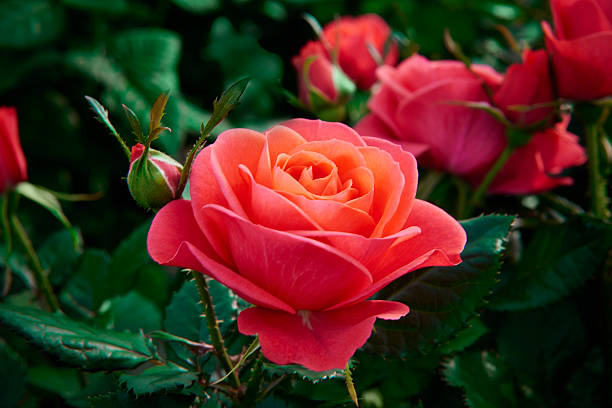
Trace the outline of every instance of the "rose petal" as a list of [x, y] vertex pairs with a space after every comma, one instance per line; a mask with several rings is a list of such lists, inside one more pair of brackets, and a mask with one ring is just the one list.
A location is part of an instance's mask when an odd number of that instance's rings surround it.
[[358, 262], [334, 248], [325, 244], [293, 234], [275, 230], [254, 224], [217, 205], [209, 205], [201, 208], [202, 216], [206, 224], [205, 229], [213, 231], [217, 240], [222, 241], [230, 253], [236, 268], [242, 276], [268, 292], [283, 300], [297, 310], [320, 310], [337, 303], [360, 292], [371, 284], [371, 274]]
[[276, 160], [279, 154], [289, 152], [298, 146], [307, 142], [298, 133], [286, 127], [278, 125], [264, 132], [266, 139], [265, 147], [262, 151], [255, 176], [257, 182], [269, 187], [272, 185], [272, 167]]
[[148, 252], [155, 261], [161, 264], [193, 269], [210, 276], [232, 289], [241, 297], [251, 303], [261, 306], [293, 313], [295, 309], [233, 271], [222, 264], [220, 260], [200, 230], [193, 215], [191, 203], [185, 200], [174, 200], [167, 204], [156, 214], [148, 234], [147, 243]]
[[571, 40], [586, 36], [603, 31], [612, 31], [612, 25], [608, 18], [596, 0], [551, 0], [551, 8], [556, 32], [560, 40]]
[[13, 185], [19, 182], [27, 180], [27, 164], [20, 144], [18, 127], [17, 110], [13, 107], [0, 107], [0, 193], [2, 193], [8, 185]]
[[346, 125], [336, 122], [327, 122], [319, 120], [293, 119], [280, 124], [295, 131], [308, 141], [323, 141], [336, 139], [347, 142], [355, 146], [364, 146], [365, 144], [359, 135], [352, 129]]
[[243, 310], [238, 317], [238, 327], [240, 332], [247, 335], [258, 334], [264, 356], [276, 364], [298, 364], [315, 371], [322, 371], [334, 369], [343, 369], [356, 350], [364, 344], [371, 334], [373, 325], [376, 318], [396, 320], [409, 313], [409, 307], [398, 302], [384, 301], [365, 301], [349, 307], [328, 312], [299, 312], [295, 314], [284, 313], [257, 307]]

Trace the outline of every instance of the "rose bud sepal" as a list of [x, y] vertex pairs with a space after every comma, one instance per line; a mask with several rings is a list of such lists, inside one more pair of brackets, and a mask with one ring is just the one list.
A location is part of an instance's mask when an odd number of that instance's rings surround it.
[[150, 148], [146, 148], [143, 144], [139, 143], [132, 147], [131, 154], [130, 166], [127, 179], [130, 192], [132, 196], [138, 204], [147, 209], [157, 210], [175, 198], [178, 188], [182, 169], [182, 165], [171, 157], [162, 152]]

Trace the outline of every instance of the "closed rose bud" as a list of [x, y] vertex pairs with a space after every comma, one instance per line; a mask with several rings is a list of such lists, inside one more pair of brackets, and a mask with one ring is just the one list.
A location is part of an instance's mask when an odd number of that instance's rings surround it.
[[144, 208], [156, 210], [175, 198], [176, 193], [180, 180], [182, 165], [169, 156], [159, 151], [149, 148], [145, 158], [143, 155], [146, 149], [144, 145], [139, 143], [132, 147], [130, 168], [128, 174], [128, 186], [133, 198]]
[[27, 174], [26, 161], [19, 140], [17, 117], [16, 109], [12, 107], [0, 107], [0, 194], [6, 189], [28, 179]]

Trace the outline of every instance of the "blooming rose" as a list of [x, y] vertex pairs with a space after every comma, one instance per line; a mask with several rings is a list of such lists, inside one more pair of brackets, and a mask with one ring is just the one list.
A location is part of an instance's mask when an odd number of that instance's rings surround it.
[[546, 22], [542, 23], [548, 49], [552, 55], [554, 69], [559, 95], [563, 97], [582, 100], [590, 100], [612, 95], [612, 77], [610, 70], [612, 63], [612, 2], [608, 0], [550, 0], [555, 30], [554, 35], [550, 25]]
[[295, 119], [274, 127], [263, 133], [245, 129], [234, 129], [222, 133], [214, 144], [202, 150], [195, 160], [190, 177], [191, 201], [175, 200], [163, 207], [154, 218], [148, 237], [148, 253], [159, 263], [195, 269], [223, 283], [255, 306], [240, 312], [237, 328], [245, 335], [258, 334], [263, 354], [277, 364], [297, 363], [313, 370], [344, 368], [349, 358], [370, 336], [375, 318], [397, 319], [408, 313], [408, 306], [397, 302], [366, 299], [392, 281], [417, 268], [433, 265], [453, 265], [458, 263], [467, 237], [460, 225], [440, 208], [415, 198], [417, 172], [415, 158], [396, 145], [381, 139], [362, 137], [344, 124]]
[[22, 181], [27, 180], [27, 172], [26, 161], [20, 144], [18, 128], [17, 113], [15, 107], [0, 107], [0, 194], [6, 189]]
[[[492, 91], [492, 99], [501, 103], [501, 110], [512, 113], [510, 106], [515, 105], [529, 105], [547, 98], [547, 92], [527, 88], [522, 95], [516, 92], [524, 81], [525, 86], [541, 83], [540, 73], [525, 73], [531, 66], [541, 69], [541, 64], [534, 64], [528, 61], [514, 70], [510, 70], [506, 79], [490, 67], [474, 64], [471, 72], [459, 61], [429, 61], [421, 56], [416, 55], [401, 63], [397, 68], [382, 67], [377, 71], [383, 85], [368, 103], [371, 112], [355, 128], [360, 134], [377, 136], [396, 141], [419, 157], [419, 164], [455, 174], [466, 179], [474, 185], [479, 184], [506, 146], [505, 126], [486, 112], [460, 105], [461, 102], [491, 102], [483, 83]], [[577, 138], [566, 131], [566, 122], [535, 134], [528, 146], [516, 150], [490, 187], [489, 192], [520, 194], [540, 191], [571, 183], [571, 179], [551, 177], [567, 167], [583, 164], [585, 160], [584, 149], [577, 143]], [[546, 117], [537, 109], [515, 118], [522, 125]]]

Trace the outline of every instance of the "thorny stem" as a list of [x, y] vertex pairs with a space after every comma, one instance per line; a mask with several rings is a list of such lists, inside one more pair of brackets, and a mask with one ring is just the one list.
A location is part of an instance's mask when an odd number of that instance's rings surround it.
[[[233, 365], [228, 355], [218, 323], [208, 285], [203, 275], [196, 271], [190, 271], [195, 280], [204, 310], [205, 317], [212, 344], [215, 350], [215, 352], [225, 371], [229, 373], [233, 369]], [[231, 376], [234, 387], [240, 387], [240, 381], [237, 373], [234, 371]]]
[[39, 289], [42, 293], [51, 311], [55, 312], [60, 309], [58, 299], [54, 293], [48, 278], [44, 272], [42, 266], [31, 241], [16, 214], [13, 214], [10, 219], [12, 228], [17, 238], [24, 248], [32, 266], [36, 282]]
[[206, 134], [202, 135], [194, 145], [188, 155], [185, 163], [182, 170], [178, 188], [177, 189], [175, 198], [180, 198], [185, 188], [196, 153], [203, 147], [206, 142], [206, 138], [210, 135]]

